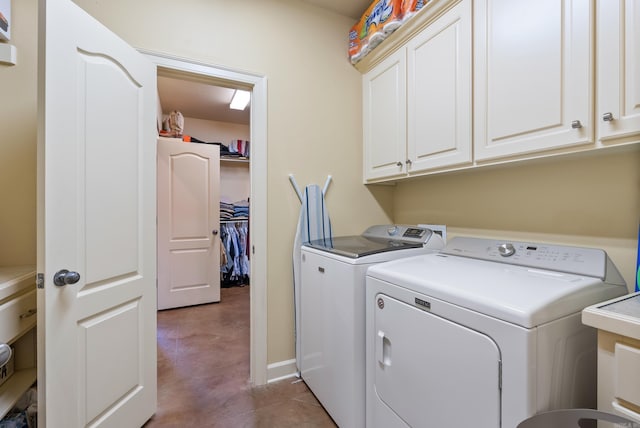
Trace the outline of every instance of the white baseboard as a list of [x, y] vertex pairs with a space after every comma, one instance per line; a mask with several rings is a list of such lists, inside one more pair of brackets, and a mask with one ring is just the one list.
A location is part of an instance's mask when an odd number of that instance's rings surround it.
[[267, 369], [267, 383], [279, 381], [285, 379], [294, 377], [298, 377], [298, 372], [295, 359], [294, 359], [268, 364]]

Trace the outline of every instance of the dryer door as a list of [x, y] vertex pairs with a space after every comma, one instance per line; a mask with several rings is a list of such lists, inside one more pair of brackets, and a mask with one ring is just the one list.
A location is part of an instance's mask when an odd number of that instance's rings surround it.
[[500, 428], [500, 353], [496, 344], [490, 337], [383, 294], [378, 294], [376, 298], [375, 321], [375, 376], [376, 406], [386, 406], [406, 424], [412, 427], [451, 427]]

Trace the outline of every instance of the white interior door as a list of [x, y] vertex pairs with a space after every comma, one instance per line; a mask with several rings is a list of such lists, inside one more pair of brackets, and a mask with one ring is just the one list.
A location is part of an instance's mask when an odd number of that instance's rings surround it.
[[158, 310], [220, 301], [220, 277], [219, 272], [220, 258], [219, 219], [219, 146], [203, 144], [186, 144], [180, 141], [160, 138], [158, 144]]
[[[38, 291], [38, 363], [39, 427], [139, 427], [154, 413], [156, 406], [156, 138], [156, 70], [154, 65], [69, 0], [39, 2], [39, 89], [38, 189], [38, 271], [42, 276]], [[54, 277], [64, 269], [71, 273], [59, 276], [61, 285], [55, 285]]]

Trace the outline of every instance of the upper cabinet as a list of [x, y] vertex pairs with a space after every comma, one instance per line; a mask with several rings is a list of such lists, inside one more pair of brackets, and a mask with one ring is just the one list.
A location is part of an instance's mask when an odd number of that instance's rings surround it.
[[373, 179], [393, 177], [405, 174], [406, 142], [406, 49], [400, 49], [388, 57], [380, 64], [363, 76], [363, 109], [364, 169], [365, 179]]
[[471, 77], [472, 48], [471, 25], [471, 0], [463, 0], [419, 32], [404, 45], [364, 75], [363, 84], [364, 164], [365, 180], [399, 177], [420, 173], [436, 168], [471, 162], [471, 114], [472, 106]]
[[593, 142], [592, 107], [593, 103], [592, 66], [592, 6], [589, 1], [577, 0], [476, 0], [474, 15], [475, 66], [474, 70], [475, 116], [474, 149], [475, 159], [482, 160]]
[[364, 182], [371, 183], [558, 154], [640, 143], [640, 0], [432, 0], [355, 66], [363, 72]]
[[598, 140], [602, 143], [639, 140], [640, 132], [640, 0], [598, 0], [597, 5], [597, 56], [598, 60], [597, 75], [597, 98], [596, 119]]
[[440, 167], [462, 164], [471, 162], [472, 126], [472, 53], [471, 0], [464, 0], [423, 30], [407, 44], [407, 62], [408, 84], [407, 101], [408, 109], [407, 136], [408, 140], [407, 173], [414, 173]]

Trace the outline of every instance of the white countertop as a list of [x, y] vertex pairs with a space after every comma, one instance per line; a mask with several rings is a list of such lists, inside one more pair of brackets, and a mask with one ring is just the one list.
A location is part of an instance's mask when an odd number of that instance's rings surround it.
[[35, 288], [35, 265], [25, 265], [23, 266], [14, 266], [0, 267], [0, 302], [5, 299], [30, 287]]
[[638, 340], [640, 340], [640, 292], [636, 292], [590, 306], [586, 308], [582, 311], [582, 322], [586, 325]]

